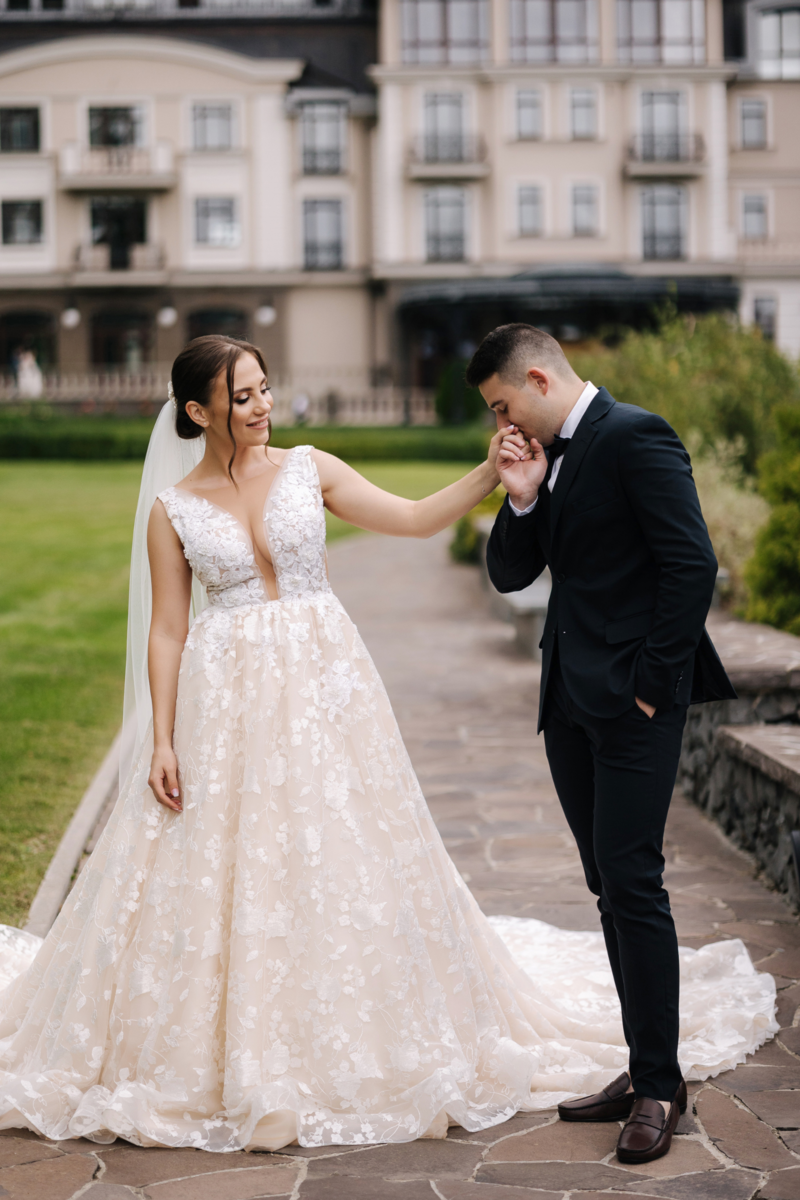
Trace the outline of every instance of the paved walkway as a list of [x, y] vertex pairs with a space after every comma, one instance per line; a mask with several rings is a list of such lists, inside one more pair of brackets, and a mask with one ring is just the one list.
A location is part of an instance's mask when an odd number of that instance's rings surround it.
[[[690, 1085], [693, 1109], [682, 1120], [672, 1151], [665, 1159], [634, 1171], [614, 1159], [617, 1125], [561, 1126], [553, 1113], [520, 1116], [487, 1133], [470, 1135], [454, 1127], [445, 1142], [423, 1141], [399, 1146], [306, 1150], [294, 1146], [278, 1154], [213, 1155], [201, 1152], [133, 1148], [120, 1140], [106, 1150], [82, 1141], [54, 1145], [14, 1132], [0, 1135], [0, 1195], [16, 1200], [208, 1200], [251, 1200], [282, 1195], [298, 1200], [462, 1200], [597, 1200], [602, 1195], [690, 1200], [800, 1200], [800, 926], [781, 899], [755, 882], [750, 866], [700, 813], [675, 797], [667, 833], [668, 881], [681, 942], [694, 947], [721, 937], [743, 937], [756, 961], [779, 977], [781, 1034], [745, 1065], [704, 1085]], [[448, 562], [446, 535], [421, 544], [363, 536], [333, 545], [329, 561], [333, 585], [357, 623], [383, 675], [425, 793], [454, 859], [487, 913], [534, 916], [571, 929], [599, 928], [575, 850], [552, 788], [541, 739], [534, 737], [539, 667], [514, 655], [509, 628], [491, 618], [475, 570]]]

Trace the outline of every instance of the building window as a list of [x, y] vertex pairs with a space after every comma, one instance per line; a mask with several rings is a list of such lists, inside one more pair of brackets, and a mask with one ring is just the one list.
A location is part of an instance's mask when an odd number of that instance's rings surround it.
[[537, 186], [530, 186], [526, 185], [519, 188], [518, 197], [518, 223], [520, 236], [541, 236], [543, 232], [543, 202], [542, 189]]
[[766, 78], [776, 78], [795, 79], [800, 78], [800, 8], [794, 8], [762, 13], [760, 19], [759, 74]]
[[2, 202], [2, 240], [4, 245], [27, 245], [40, 243], [43, 238], [43, 206], [41, 200], [16, 200]]
[[0, 108], [0, 151], [12, 153], [40, 151], [40, 121], [38, 108]]
[[763, 240], [767, 238], [768, 226], [767, 197], [762, 194], [743, 195], [742, 204], [742, 235], [745, 240]]
[[344, 257], [342, 204], [341, 200], [325, 199], [310, 199], [303, 202], [304, 265], [307, 270], [333, 270], [342, 268]]
[[543, 135], [543, 116], [541, 94], [534, 90], [519, 90], [517, 94], [516, 112], [517, 116], [517, 137], [522, 140], [533, 140], [540, 139]]
[[484, 60], [488, 51], [488, 21], [487, 0], [402, 0], [402, 61], [407, 64], [475, 64]]
[[452, 262], [464, 260], [466, 248], [466, 197], [463, 189], [455, 187], [439, 187], [426, 192], [424, 197], [426, 246], [426, 257], [428, 262]]
[[756, 297], [754, 301], [754, 322], [761, 331], [764, 338], [773, 342], [776, 334], [777, 303], [775, 297]]
[[598, 209], [598, 189], [593, 185], [575, 185], [572, 190], [572, 231], [574, 236], [596, 236], [599, 228]]
[[651, 260], [673, 260], [683, 258], [685, 251], [685, 212], [686, 204], [684, 187], [666, 184], [660, 184], [644, 188], [642, 196], [643, 258]]
[[92, 245], [109, 245], [109, 267], [113, 270], [127, 270], [130, 265], [131, 247], [147, 243], [147, 201], [140, 196], [108, 195], [90, 198], [90, 213]]
[[764, 149], [767, 145], [767, 120], [766, 101], [759, 99], [742, 99], [740, 109], [741, 131], [741, 148], [746, 149]]
[[230, 150], [233, 145], [233, 113], [231, 104], [211, 104], [199, 103], [192, 106], [193, 149], [201, 151], [221, 151]]
[[236, 199], [228, 197], [201, 197], [195, 199], [195, 240], [197, 244], [215, 247], [236, 247], [240, 241], [240, 227]]
[[596, 96], [593, 89], [572, 89], [571, 94], [571, 130], [572, 138], [585, 140], [595, 138], [597, 131], [596, 108]]
[[448, 92], [444, 93], [427, 93], [424, 98], [424, 161], [437, 163], [465, 161], [466, 149], [463, 125], [463, 96], [459, 93]]
[[512, 61], [531, 63], [552, 61], [567, 62], [585, 62], [596, 60], [598, 44], [596, 0], [511, 0], [510, 17], [510, 56]]
[[340, 174], [343, 168], [346, 105], [340, 102], [315, 101], [303, 104], [301, 110], [301, 129], [303, 173], [308, 174], [320, 174], [327, 175]]
[[142, 141], [142, 113], [137, 107], [89, 107], [89, 139], [91, 147], [119, 147], [140, 145]]
[[682, 94], [677, 91], [644, 91], [642, 95], [642, 117], [641, 158], [645, 161], [677, 161], [684, 157], [685, 148], [681, 143], [681, 120]]
[[705, 63], [705, 0], [617, 0], [618, 54], [622, 62], [646, 63], [661, 62], [669, 64]]

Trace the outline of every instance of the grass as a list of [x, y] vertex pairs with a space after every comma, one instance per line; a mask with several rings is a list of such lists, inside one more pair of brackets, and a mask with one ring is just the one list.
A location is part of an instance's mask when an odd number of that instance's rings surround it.
[[[0, 560], [4, 564], [0, 584], [0, 835], [0, 923], [23, 925], [34, 895], [63, 831], [120, 723], [124, 670], [130, 538], [141, 470], [138, 462], [98, 463], [0, 463]], [[385, 489], [415, 500], [445, 486], [471, 469], [471, 464], [436, 462], [374, 462], [357, 465], [365, 476]], [[327, 514], [330, 540], [356, 532], [352, 526]]]

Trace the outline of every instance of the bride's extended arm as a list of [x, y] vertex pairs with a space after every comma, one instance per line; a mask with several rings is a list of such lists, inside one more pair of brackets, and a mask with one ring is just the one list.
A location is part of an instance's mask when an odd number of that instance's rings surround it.
[[403, 537], [427, 538], [442, 530], [467, 513], [496, 487], [500, 480], [496, 462], [503, 435], [509, 431], [504, 430], [492, 439], [487, 460], [455, 483], [419, 501], [408, 500], [380, 489], [338, 458], [321, 451], [314, 451], [325, 505], [333, 514], [350, 523], [370, 531]]
[[153, 712], [154, 750], [148, 782], [157, 800], [177, 812], [183, 811], [177, 768], [177, 760], [172, 746], [180, 659], [188, 631], [191, 590], [191, 572], [179, 540], [161, 502], [157, 501], [150, 516], [147, 541], [152, 585], [152, 614], [148, 644], [148, 670]]

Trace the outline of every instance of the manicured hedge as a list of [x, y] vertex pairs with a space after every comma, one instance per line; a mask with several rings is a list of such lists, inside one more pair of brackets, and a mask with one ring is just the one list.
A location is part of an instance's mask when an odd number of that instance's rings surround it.
[[[0, 416], [0, 459], [65, 460], [132, 460], [144, 458], [153, 422], [149, 419], [119, 419], [112, 417]], [[491, 431], [480, 425], [455, 428], [427, 427], [326, 427], [283, 428], [274, 430], [273, 443], [277, 448], [309, 443], [346, 460], [357, 461], [405, 460], [479, 462], [484, 458]]]

